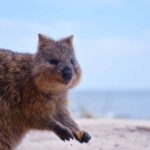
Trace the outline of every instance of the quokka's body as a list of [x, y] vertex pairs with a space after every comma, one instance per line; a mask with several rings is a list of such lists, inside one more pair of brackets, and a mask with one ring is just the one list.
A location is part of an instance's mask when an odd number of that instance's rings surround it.
[[37, 53], [33, 55], [29, 54], [16, 53], [9, 50], [0, 49], [0, 150], [12, 150], [18, 143], [27, 131], [31, 129], [48, 130], [53, 131], [60, 139], [64, 140], [69, 140], [74, 138], [82, 143], [90, 141], [90, 136], [85, 132], [80, 130], [77, 124], [73, 120], [70, 115], [67, 109], [67, 93], [69, 89], [73, 87], [79, 82], [81, 74], [81, 70], [79, 65], [75, 57], [74, 50], [72, 44], [73, 36], [56, 41], [47, 37], [43, 35], [39, 34], [39, 38], [38, 49]]

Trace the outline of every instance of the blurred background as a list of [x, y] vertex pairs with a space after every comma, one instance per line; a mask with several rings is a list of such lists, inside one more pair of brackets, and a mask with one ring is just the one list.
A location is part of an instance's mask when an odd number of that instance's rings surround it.
[[9, 49], [20, 52], [26, 52], [35, 53], [37, 46], [37, 33], [43, 33], [56, 39], [73, 34], [74, 36], [74, 44], [78, 58], [83, 70], [82, 80], [79, 86], [70, 93], [70, 109], [77, 117], [98, 118], [102, 117], [115, 118], [146, 119], [150, 119], [150, 48], [150, 0], [82, 0], [30, 0], [22, 1], [18, 0], [4, 1], [1, 0], [0, 5], [0, 47]]

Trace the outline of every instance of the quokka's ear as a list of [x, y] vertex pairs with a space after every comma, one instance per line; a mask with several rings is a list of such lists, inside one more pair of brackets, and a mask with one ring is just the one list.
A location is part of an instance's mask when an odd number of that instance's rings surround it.
[[38, 50], [42, 50], [47, 43], [50, 45], [48, 46], [53, 45], [54, 41], [54, 40], [50, 38], [45, 35], [41, 34], [38, 34], [38, 40], [39, 38], [38, 45]]
[[71, 35], [65, 38], [61, 39], [61, 42], [63, 42], [67, 44], [72, 47], [73, 45], [73, 37], [75, 36]]
[[48, 41], [50, 39], [48, 37], [44, 35], [39, 33], [38, 35], [39, 43], [40, 44], [42, 44]]

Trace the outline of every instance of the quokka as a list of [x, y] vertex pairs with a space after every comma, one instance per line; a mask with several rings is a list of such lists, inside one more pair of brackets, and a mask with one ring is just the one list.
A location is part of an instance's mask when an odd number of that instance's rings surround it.
[[80, 129], [71, 116], [67, 108], [67, 96], [68, 90], [76, 86], [80, 79], [81, 75], [81, 69], [79, 64], [75, 56], [73, 45], [73, 35], [56, 41], [42, 34], [38, 34], [39, 41], [37, 53], [33, 54], [29, 54], [17, 53], [10, 50], [0, 49], [0, 150], [11, 150], [15, 148], [15, 147], [27, 132], [31, 129], [35, 129], [53, 131], [60, 139], [64, 141], [66, 140], [75, 139], [82, 143], [87, 143], [92, 137], [86, 132]]

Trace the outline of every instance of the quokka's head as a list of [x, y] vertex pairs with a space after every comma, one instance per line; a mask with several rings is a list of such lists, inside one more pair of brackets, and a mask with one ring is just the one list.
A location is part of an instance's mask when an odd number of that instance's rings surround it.
[[73, 45], [73, 37], [72, 35], [63, 39], [56, 41], [44, 35], [40, 34], [37, 36], [39, 37], [38, 50], [38, 51], [35, 57], [35, 61], [32, 74], [33, 74], [34, 81], [37, 87], [43, 91], [47, 92], [52, 91], [61, 91], [66, 90], [73, 87], [79, 82], [81, 74], [81, 70], [79, 65], [75, 56]]

